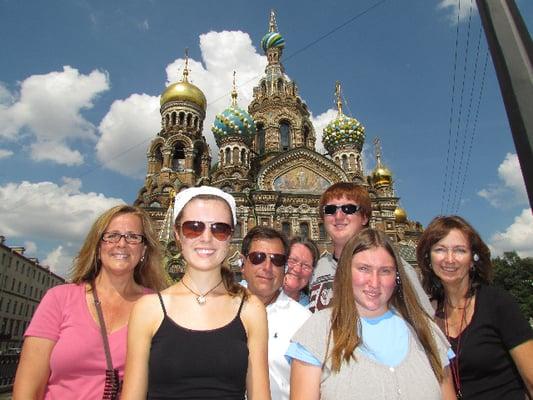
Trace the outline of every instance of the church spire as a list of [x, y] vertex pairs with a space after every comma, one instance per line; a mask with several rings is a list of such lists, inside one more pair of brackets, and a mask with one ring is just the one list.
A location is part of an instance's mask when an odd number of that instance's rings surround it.
[[237, 100], [238, 94], [236, 88], [236, 71], [233, 71], [233, 85], [231, 95], [232, 100], [231, 101], [231, 106], [233, 107], [237, 107]]
[[339, 81], [336, 81], [336, 85], [335, 92], [336, 102], [338, 110], [338, 117], [339, 117], [343, 114], [342, 109], [342, 104], [341, 89], [341, 85]]
[[185, 48], [185, 65], [183, 71], [183, 75], [182, 82], [188, 82], [189, 69], [188, 66], [188, 48]]
[[277, 27], [275, 15], [275, 11], [272, 9], [270, 13], [269, 28], [269, 32], [277, 32]]
[[381, 145], [380, 140], [377, 136], [373, 141], [377, 168], [378, 168], [382, 167], [381, 156]]

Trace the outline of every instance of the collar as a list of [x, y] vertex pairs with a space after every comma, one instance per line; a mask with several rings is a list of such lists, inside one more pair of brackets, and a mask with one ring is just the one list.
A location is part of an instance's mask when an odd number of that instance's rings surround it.
[[284, 293], [282, 289], [280, 289], [279, 294], [274, 302], [266, 306], [266, 310], [271, 310], [284, 308], [288, 308], [290, 304], [291, 301], [295, 301], [288, 296]]

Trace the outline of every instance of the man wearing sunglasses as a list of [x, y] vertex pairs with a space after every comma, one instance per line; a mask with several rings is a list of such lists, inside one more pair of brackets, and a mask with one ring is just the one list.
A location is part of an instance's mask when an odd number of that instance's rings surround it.
[[[364, 186], [349, 182], [338, 182], [331, 186], [322, 194], [319, 207], [319, 213], [323, 220], [325, 229], [333, 243], [333, 253], [320, 258], [314, 271], [310, 286], [310, 299], [309, 310], [313, 312], [326, 308], [329, 304], [332, 297], [333, 282], [337, 266], [337, 262], [345, 245], [351, 238], [359, 233], [363, 228], [367, 227], [370, 220], [372, 208], [371, 201], [367, 190]], [[414, 268], [402, 259], [407, 274], [418, 296], [421, 305], [429, 315], [433, 315], [434, 311], [428, 298], [421, 285]]]
[[243, 239], [241, 252], [242, 256], [242, 273], [250, 292], [262, 300], [266, 307], [269, 333], [268, 348], [269, 377], [272, 400], [289, 400], [290, 366], [284, 355], [289, 346], [291, 337], [297, 331], [310, 315], [309, 311], [297, 302], [288, 297], [282, 290], [289, 249], [288, 241], [284, 234], [269, 227], [258, 226], [251, 229]]

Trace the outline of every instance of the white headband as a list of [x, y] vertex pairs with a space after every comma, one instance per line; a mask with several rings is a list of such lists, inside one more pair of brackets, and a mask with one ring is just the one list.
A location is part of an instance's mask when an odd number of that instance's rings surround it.
[[231, 210], [234, 226], [237, 222], [236, 209], [236, 204], [235, 200], [233, 196], [217, 188], [209, 186], [202, 186], [200, 187], [196, 187], [188, 188], [179, 192], [175, 197], [173, 214], [173, 218], [174, 222], [175, 222], [178, 215], [183, 209], [187, 203], [195, 197], [202, 195], [210, 195], [218, 197], [225, 201], [229, 206]]

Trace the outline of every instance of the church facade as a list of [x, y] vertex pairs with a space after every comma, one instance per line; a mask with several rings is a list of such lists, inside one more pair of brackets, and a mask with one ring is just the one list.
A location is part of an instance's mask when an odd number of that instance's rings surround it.
[[[272, 11], [269, 22], [269, 30], [260, 43], [268, 61], [264, 75], [253, 89], [253, 99], [246, 109], [239, 107], [234, 81], [231, 105], [216, 117], [214, 121], [205, 121], [207, 102], [202, 90], [188, 81], [189, 69], [186, 61], [181, 81], [169, 85], [161, 95], [161, 128], [147, 150], [148, 164], [146, 178], [134, 204], [146, 209], [156, 223], [160, 238], [167, 250], [166, 262], [171, 275], [180, 275], [183, 271], [183, 262], [175, 245], [172, 232], [172, 201], [176, 192], [185, 187], [204, 184], [218, 187], [234, 196], [237, 203], [238, 222], [235, 228], [230, 264], [235, 268], [242, 237], [255, 225], [271, 226], [284, 232], [289, 236], [301, 235], [314, 239], [322, 251], [327, 251], [330, 243], [320, 219], [318, 208], [320, 196], [327, 187], [338, 181], [351, 181], [366, 186], [372, 199], [372, 226], [384, 231], [397, 245], [401, 255], [409, 262], [415, 262], [414, 250], [422, 229], [421, 223], [408, 220], [406, 213], [399, 205], [399, 199], [395, 194], [392, 173], [381, 161], [381, 146], [378, 139], [374, 139], [376, 166], [368, 175], [364, 172], [361, 153], [365, 138], [365, 129], [359, 121], [343, 113], [340, 83], [336, 84], [337, 117], [324, 129], [322, 138], [326, 154], [319, 154], [315, 148], [316, 136], [307, 105], [299, 95], [297, 85], [284, 74], [282, 55], [285, 42], [276, 25], [275, 16]], [[218, 162], [212, 166], [211, 151], [203, 134], [204, 123], [210, 123], [218, 148]]]

